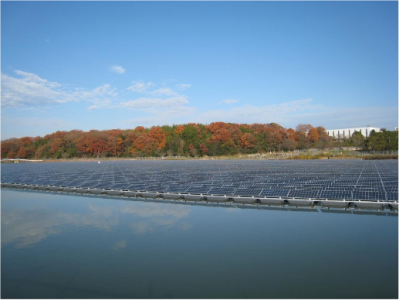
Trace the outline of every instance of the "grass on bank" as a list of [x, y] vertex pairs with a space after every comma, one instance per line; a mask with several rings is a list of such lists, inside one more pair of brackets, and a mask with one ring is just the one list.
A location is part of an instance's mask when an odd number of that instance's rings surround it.
[[[240, 154], [236, 155], [214, 156], [192, 157], [181, 156], [167, 157], [169, 156], [161, 157], [122, 157], [86, 158], [73, 158], [47, 159], [43, 159], [43, 162], [68, 162], [91, 161], [106, 161], [129, 160], [251, 160], [304, 160], [327, 159], [360, 159], [369, 160], [392, 159], [398, 159], [398, 153], [392, 151], [380, 152], [346, 151], [311, 151], [299, 152], [294, 151], [290, 152], [261, 153], [255, 154]], [[13, 163], [13, 161], [1, 161], [7, 163]]]

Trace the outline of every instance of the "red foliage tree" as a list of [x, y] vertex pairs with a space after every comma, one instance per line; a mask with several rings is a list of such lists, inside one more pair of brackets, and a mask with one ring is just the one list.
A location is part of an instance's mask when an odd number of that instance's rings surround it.
[[317, 142], [318, 138], [319, 138], [319, 134], [317, 129], [315, 128], [311, 128], [308, 133], [308, 137], [311, 142]]
[[181, 125], [179, 125], [179, 127], [178, 125], [174, 131], [174, 133], [175, 133], [180, 136], [181, 136], [181, 135], [185, 128], [185, 126]]
[[241, 141], [240, 146], [245, 149], [250, 149], [254, 147], [256, 142], [256, 139], [253, 134], [249, 133], [244, 133], [241, 138]]

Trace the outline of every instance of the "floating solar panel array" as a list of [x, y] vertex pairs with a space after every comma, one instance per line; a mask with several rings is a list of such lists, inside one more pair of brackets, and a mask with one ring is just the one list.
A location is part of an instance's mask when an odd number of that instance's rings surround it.
[[37, 164], [2, 164], [1, 184], [14, 183], [34, 186], [61, 187], [97, 190], [136, 191], [172, 194], [179, 194], [248, 197], [294, 199], [300, 198], [311, 199], [361, 200], [374, 201], [398, 201], [398, 165], [397, 160], [326, 160], [304, 161], [272, 161], [268, 160], [238, 161], [174, 161], [161, 160], [157, 161], [105, 161], [100, 164], [96, 162], [43, 163]]

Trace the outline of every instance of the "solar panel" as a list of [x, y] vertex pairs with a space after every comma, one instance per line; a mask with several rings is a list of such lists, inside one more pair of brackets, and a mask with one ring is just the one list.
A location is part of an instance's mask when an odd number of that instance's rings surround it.
[[107, 189], [109, 189], [115, 184], [111, 182], [101, 182], [99, 183], [97, 184], [99, 185], [94, 186], [94, 188]]
[[259, 196], [268, 197], [266, 196], [273, 197], [287, 197], [290, 190], [263, 190], [260, 194]]
[[214, 187], [210, 189], [208, 193], [210, 194], [219, 195], [233, 195], [236, 188], [232, 187]]
[[190, 187], [186, 190], [187, 193], [200, 194], [208, 194], [208, 193], [211, 188], [208, 186], [199, 186], [199, 187], [192, 186]]
[[335, 199], [352, 199], [352, 192], [348, 191], [329, 190], [327, 191], [321, 191], [319, 196], [320, 198]]
[[100, 164], [93, 162], [82, 163], [78, 162], [61, 163], [23, 164], [3, 164], [1, 183], [17, 183], [45, 185], [125, 189], [133, 190], [181, 193], [252, 196], [267, 197], [287, 197], [343, 199], [380, 200], [398, 201], [398, 166], [396, 160], [378, 161], [352, 160], [338, 161], [274, 161], [262, 160], [224, 161], [220, 160], [208, 161], [105, 161]]
[[234, 195], [243, 196], [259, 196], [262, 190], [261, 188], [238, 188], [234, 193]]

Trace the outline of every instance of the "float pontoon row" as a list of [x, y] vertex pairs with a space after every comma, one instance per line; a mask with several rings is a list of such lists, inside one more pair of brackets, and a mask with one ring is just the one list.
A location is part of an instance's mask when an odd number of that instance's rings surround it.
[[18, 189], [36, 190], [54, 192], [60, 192], [82, 194], [102, 195], [139, 198], [188, 201], [216, 203], [223, 203], [259, 205], [267, 206], [312, 207], [354, 209], [379, 210], [383, 210], [387, 209], [393, 211], [398, 211], [398, 201], [373, 200], [364, 200], [360, 199], [356, 200], [316, 198], [317, 199], [307, 198], [271, 197], [248, 197], [224, 195], [177, 193], [165, 193], [153, 191], [139, 191], [108, 189], [102, 189], [75, 187], [36, 185], [13, 183], [1, 183], [2, 187]]

